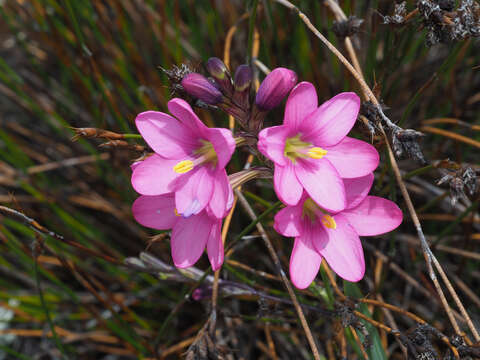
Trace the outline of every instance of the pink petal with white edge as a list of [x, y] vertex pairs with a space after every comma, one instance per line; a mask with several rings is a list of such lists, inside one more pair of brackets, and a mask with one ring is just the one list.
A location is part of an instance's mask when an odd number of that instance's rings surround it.
[[257, 144], [258, 150], [264, 155], [271, 160], [276, 164], [283, 166], [290, 160], [284, 156], [284, 152], [286, 140], [291, 130], [286, 126], [282, 125], [283, 126], [275, 126], [266, 128], [262, 130], [259, 134], [259, 140]]
[[205, 211], [197, 215], [186, 218], [179, 218], [172, 231], [171, 240], [171, 251], [174, 264], [180, 268], [184, 268], [189, 267], [195, 264], [202, 254], [204, 250], [211, 232], [212, 227], [214, 223], [208, 216]]
[[179, 217], [175, 215], [175, 200], [173, 194], [165, 194], [167, 195], [151, 196], [141, 196], [135, 200], [132, 206], [132, 212], [134, 217], [137, 222], [144, 226], [160, 230], [172, 229]]
[[207, 206], [212, 196], [213, 190], [213, 186], [215, 179], [214, 173], [204, 166], [197, 168], [184, 175], [191, 175], [185, 178], [185, 182], [182, 178], [178, 185], [179, 187], [175, 193], [176, 207], [178, 213], [185, 217], [198, 214], [200, 212]]
[[234, 196], [225, 170], [223, 169], [219, 169], [213, 179], [213, 192], [208, 206], [212, 215], [217, 218], [221, 219], [226, 216], [231, 206], [230, 198]]
[[347, 205], [346, 209], [350, 209], [355, 207], [359, 205], [367, 196], [370, 190], [374, 180], [373, 172], [369, 174], [360, 178], [343, 179], [346, 195]]
[[297, 289], [305, 289], [313, 282], [319, 270], [322, 259], [322, 256], [316, 251], [312, 242], [314, 237], [318, 234], [313, 234], [310, 230], [305, 232], [302, 236], [295, 238], [294, 246], [291, 255], [289, 269], [291, 281]]
[[333, 212], [338, 212], [343, 210], [346, 206], [346, 198], [344, 184], [337, 171], [327, 159], [309, 160], [303, 159], [299, 159], [295, 167], [295, 172], [298, 179], [308, 194], [319, 206], [328, 211]]
[[317, 146], [333, 146], [340, 142], [348, 133], [354, 125], [357, 118], [360, 106], [360, 99], [355, 93], [349, 92], [345, 92], [337, 95], [323, 104], [303, 122], [301, 128], [302, 132], [306, 135], [302, 138], [306, 141], [314, 143]]
[[236, 146], [235, 141], [230, 130], [222, 128], [209, 128], [207, 131], [207, 138], [212, 144], [217, 155], [218, 161], [217, 168], [224, 168], [229, 162], [234, 151]]
[[374, 171], [378, 165], [379, 161], [379, 153], [373, 146], [363, 141], [349, 137], [345, 137], [340, 143], [332, 147], [327, 147], [323, 148], [328, 151], [324, 158], [329, 160], [337, 170], [342, 178], [354, 178], [364, 176]]
[[300, 125], [307, 116], [317, 109], [318, 105], [318, 97], [314, 86], [308, 82], [301, 82], [292, 90], [287, 100], [283, 124], [286, 125], [295, 131], [297, 131]]
[[282, 202], [289, 205], [296, 205], [299, 201], [302, 195], [303, 189], [301, 184], [297, 178], [295, 171], [295, 167], [293, 163], [288, 159], [285, 166], [280, 166], [275, 163], [274, 174], [274, 188], [277, 195]]
[[282, 209], [275, 215], [274, 220], [274, 229], [279, 233], [285, 236], [290, 237], [296, 237], [300, 236], [303, 231], [302, 213], [303, 201], [300, 205], [294, 206], [288, 206]]
[[389, 200], [374, 196], [367, 196], [357, 207], [341, 212], [360, 236], [371, 236], [383, 234], [391, 231], [399, 226], [403, 219], [403, 214], [399, 207], [393, 202]]
[[219, 269], [223, 263], [224, 259], [224, 249], [221, 237], [221, 220], [217, 220], [211, 228], [211, 232], [207, 241], [207, 249], [208, 257], [212, 267], [212, 270], [215, 271]]
[[174, 118], [167, 114], [161, 112], [151, 111], [147, 111], [139, 114], [135, 120], [137, 128], [147, 143], [155, 152], [163, 157], [170, 159], [180, 159], [191, 155], [194, 150], [199, 146], [196, 135]]
[[336, 223], [336, 229], [326, 228], [322, 225], [324, 232], [319, 232], [319, 236], [315, 238], [314, 245], [316, 249], [325, 259], [331, 268], [341, 277], [346, 280], [353, 282], [357, 282], [363, 278], [365, 270], [365, 265], [363, 249], [358, 235], [350, 224], [346, 217], [342, 216], [343, 213], [333, 216]]
[[202, 122], [194, 112], [190, 106], [185, 100], [178, 98], [174, 98], [167, 103], [167, 106], [171, 114], [173, 114], [179, 121], [193, 132], [197, 137], [206, 138], [207, 134], [208, 127]]
[[138, 164], [134, 167], [131, 180], [133, 188], [139, 193], [143, 195], [159, 195], [175, 191], [176, 187], [176, 181], [181, 174], [176, 173], [173, 168], [178, 162], [178, 160], [168, 160], [158, 155], [154, 154], [149, 157]]

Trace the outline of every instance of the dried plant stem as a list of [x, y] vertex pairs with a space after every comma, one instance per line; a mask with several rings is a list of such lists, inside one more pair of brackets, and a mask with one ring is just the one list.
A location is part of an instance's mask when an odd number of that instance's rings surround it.
[[404, 315], [421, 324], [426, 324], [426, 321], [414, 314], [401, 308], [391, 304], [386, 303], [382, 301], [372, 299], [368, 299], [364, 298], [357, 301], [367, 304], [383, 307], [390, 310], [400, 313]]
[[[427, 264], [429, 275], [434, 284], [449, 318], [456, 333], [461, 336], [459, 327], [447, 302], [432, 266], [432, 261], [446, 283], [447, 288], [457, 304], [466, 320], [469, 327], [476, 340], [480, 342], [480, 338], [469, 316], [448, 279], [445, 274], [439, 263], [433, 254], [426, 240], [417, 215], [410, 197], [402, 178], [398, 165], [394, 156], [386, 134], [381, 123], [377, 124], [384, 137], [392, 167], [394, 171], [395, 177], [406, 203], [419, 237], [421, 241], [423, 253]], [[273, 0], [296, 12], [299, 17], [306, 25], [342, 63], [351, 73], [358, 82], [366, 98], [370, 100], [376, 107], [379, 114], [388, 127], [392, 129], [398, 129], [398, 126], [392, 123], [390, 119], [384, 114], [379, 102], [368, 85], [366, 83], [361, 72], [356, 70], [337, 48], [327, 40], [300, 9], [287, 0]], [[339, 6], [333, 7], [335, 13], [342, 14], [342, 18], [347, 18]], [[355, 52], [352, 46], [351, 51]]]
[[346, 296], [343, 293], [339, 288], [333, 275], [326, 261], [322, 261], [322, 265], [329, 280], [334, 290], [334, 291], [339, 297], [341, 301], [345, 301], [346, 300]]
[[[269, 252], [277, 271], [281, 277], [284, 285], [292, 301], [294, 307], [300, 320], [302, 326], [312, 351], [315, 360], [319, 360], [321, 359], [318, 348], [311, 331], [302, 309], [299, 303], [291, 284], [282, 268], [280, 260], [262, 224], [259, 222], [256, 226]], [[255, 220], [257, 217], [254, 211], [242, 193], [237, 189], [235, 191], [240, 203], [244, 208], [252, 220]]]
[[450, 138], [456, 141], [462, 142], [480, 149], [480, 142], [465, 136], [446, 130], [429, 126], [424, 126], [420, 128], [421, 131], [439, 135]]
[[363, 345], [358, 335], [356, 330], [353, 326], [349, 326], [355, 341], [360, 349], [361, 352], [364, 359], [369, 359], [368, 354], [367, 354]]

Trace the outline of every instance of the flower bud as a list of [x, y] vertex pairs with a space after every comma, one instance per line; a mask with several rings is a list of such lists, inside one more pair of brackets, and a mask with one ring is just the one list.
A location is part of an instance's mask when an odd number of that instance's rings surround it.
[[211, 57], [207, 62], [205, 66], [208, 72], [215, 80], [215, 81], [228, 96], [231, 96], [233, 93], [233, 86], [230, 74], [226, 66], [223, 61], [215, 57]]
[[189, 73], [182, 79], [181, 84], [187, 93], [192, 96], [199, 99], [207, 104], [213, 105], [217, 104], [222, 101], [223, 96], [221, 92], [204, 76], [200, 74], [196, 73]]
[[266, 76], [266, 78], [261, 83], [257, 93], [255, 102], [258, 107], [263, 110], [270, 110], [279, 105], [283, 99], [295, 85], [297, 81], [297, 77], [294, 71], [284, 68], [276, 68]]
[[236, 70], [234, 80], [235, 91], [242, 92], [250, 88], [253, 76], [251, 68], [247, 65], [243, 64], [245, 65], [240, 65]]
[[250, 107], [250, 103], [249, 99], [250, 95], [250, 88], [252, 81], [253, 76], [251, 68], [247, 65], [240, 65], [236, 70], [234, 78], [234, 85], [235, 91], [233, 97], [234, 102], [238, 105], [241, 109], [246, 110]]

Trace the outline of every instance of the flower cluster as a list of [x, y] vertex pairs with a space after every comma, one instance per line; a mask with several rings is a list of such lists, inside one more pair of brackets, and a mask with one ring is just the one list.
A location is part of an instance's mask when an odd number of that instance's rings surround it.
[[[251, 68], [245, 65], [238, 67], [233, 78], [224, 63], [213, 57], [205, 64], [211, 78], [195, 73], [187, 73], [180, 82], [183, 90], [191, 96], [207, 104], [215, 106], [234, 116], [248, 136], [256, 141], [249, 144], [273, 162], [273, 181], [276, 194], [286, 206], [275, 215], [274, 229], [279, 233], [295, 239], [290, 262], [290, 277], [297, 288], [307, 288], [314, 279], [323, 258], [339, 276], [350, 281], [358, 281], [363, 277], [365, 266], [360, 236], [378, 235], [393, 230], [402, 222], [402, 212], [394, 203], [388, 200], [368, 195], [373, 182], [373, 173], [379, 162], [378, 152], [370, 144], [347, 136], [356, 121], [360, 105], [359, 97], [353, 93], [341, 93], [319, 106], [315, 87], [310, 82], [302, 82], [295, 86], [298, 77], [293, 71], [283, 68], [274, 69], [262, 82], [253, 101], [250, 95], [252, 78]], [[161, 230], [172, 229], [171, 238], [172, 259], [177, 267], [190, 267], [197, 261], [206, 247], [212, 268], [216, 270], [223, 264], [223, 246], [221, 236], [221, 222], [233, 206], [232, 186], [240, 185], [239, 179], [250, 179], [265, 171], [254, 170], [230, 175], [231, 185], [225, 169], [237, 145], [245, 142], [241, 136], [235, 137], [229, 129], [205, 127], [185, 100], [176, 98], [167, 103], [170, 114], [149, 111], [139, 114], [136, 119], [137, 128], [154, 153], [142, 161], [133, 165], [132, 184], [135, 190], [142, 195], [135, 201], [132, 208], [135, 219], [145, 226]], [[282, 125], [263, 128], [263, 121], [268, 111], [279, 105], [289, 92]]]

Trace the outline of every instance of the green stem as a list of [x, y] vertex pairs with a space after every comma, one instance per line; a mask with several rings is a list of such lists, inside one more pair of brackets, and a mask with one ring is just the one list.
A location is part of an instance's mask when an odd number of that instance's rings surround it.
[[50, 312], [46, 304], [41, 286], [40, 274], [39, 273], [37, 256], [35, 254], [34, 267], [34, 271], [37, 289], [42, 307], [45, 313], [46, 319], [49, 326], [55, 343], [58, 349], [62, 355], [62, 359], [66, 359], [66, 350], [59, 338], [57, 334], [51, 317]]
[[432, 164], [425, 166], [414, 170], [408, 173], [403, 176], [403, 180], [405, 180], [410, 179], [410, 178], [424, 173], [427, 172], [432, 169], [435, 168]]
[[255, 22], [258, 3], [258, 0], [253, 0], [252, 4], [253, 4], [249, 21], [248, 45], [247, 50], [247, 64], [250, 63], [251, 59], [253, 44], [253, 37]]
[[125, 139], [142, 139], [142, 135], [138, 134], [122, 134]]

